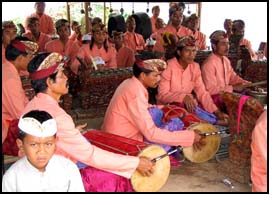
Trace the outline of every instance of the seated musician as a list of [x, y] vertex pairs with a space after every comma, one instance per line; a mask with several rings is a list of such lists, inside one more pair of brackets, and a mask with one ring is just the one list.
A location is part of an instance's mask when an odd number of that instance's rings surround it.
[[135, 33], [136, 23], [135, 18], [134, 20], [133, 16], [129, 16], [126, 21], [126, 24], [127, 30], [124, 34], [124, 45], [125, 45], [130, 48], [135, 52], [144, 50], [145, 46], [145, 41], [142, 35], [137, 33]]
[[5, 50], [8, 44], [10, 44], [10, 42], [16, 38], [17, 34], [17, 30], [16, 26], [13, 21], [3, 21], [2, 24], [2, 65], [5, 61], [6, 63]]
[[[194, 112], [198, 114], [202, 110], [199, 108], [197, 108], [197, 100], [201, 103], [205, 110], [209, 112], [209, 116], [216, 117], [210, 114], [214, 113], [218, 119], [217, 123], [226, 123], [224, 120], [228, 118], [228, 116], [221, 112], [216, 106], [213, 102], [211, 97], [205, 88], [201, 76], [200, 68], [198, 63], [194, 62], [194, 60], [196, 53], [195, 39], [191, 36], [187, 36], [179, 40], [177, 44], [177, 49], [175, 53], [173, 58], [168, 61], [167, 69], [164, 70], [161, 75], [162, 78], [159, 84], [157, 97], [158, 103], [165, 104], [174, 102], [179, 103], [186, 108], [188, 112], [192, 113]], [[192, 93], [194, 90], [196, 97], [195, 99]]]
[[31, 41], [36, 42], [39, 46], [38, 52], [42, 52], [45, 51], [45, 44], [50, 41], [51, 41], [51, 37], [48, 35], [42, 32], [40, 32], [40, 22], [38, 18], [36, 17], [31, 17], [27, 19], [27, 25], [29, 29], [26, 34], [25, 32], [22, 36], [29, 38]]
[[264, 111], [261, 115], [257, 121], [254, 129], [252, 135], [252, 140], [251, 147], [252, 151], [251, 162], [251, 172], [252, 188], [252, 192], [267, 192], [267, 111]]
[[50, 52], [56, 52], [64, 56], [68, 56], [70, 58], [69, 65], [72, 71], [76, 74], [77, 74], [78, 69], [77, 69], [72, 65], [78, 53], [80, 47], [78, 42], [74, 42], [73, 40], [69, 39], [70, 35], [70, 26], [69, 22], [65, 19], [59, 19], [55, 24], [56, 31], [59, 36], [59, 39], [52, 40], [47, 43], [45, 47], [45, 51]]
[[199, 22], [200, 20], [198, 16], [195, 15], [197, 14], [193, 14], [187, 18], [187, 26], [191, 31], [192, 29], [193, 34], [192, 35], [196, 41], [196, 46], [198, 50], [206, 50], [206, 35], [199, 31]]
[[57, 121], [57, 147], [55, 153], [69, 158], [74, 162], [80, 161], [87, 166], [81, 169], [80, 170], [85, 188], [86, 191], [99, 192], [118, 192], [133, 191], [129, 179], [136, 169], [140, 171], [141, 173], [149, 175], [153, 165], [149, 159], [145, 158], [141, 158], [116, 154], [103, 150], [90, 144], [83, 136], [80, 131], [81, 127], [75, 127], [73, 120], [59, 105], [58, 103], [61, 96], [68, 93], [68, 79], [63, 70], [64, 68], [63, 57], [57, 53], [42, 53], [33, 58], [28, 67], [32, 81], [32, 86], [35, 90], [36, 96], [28, 103], [23, 112], [24, 114], [32, 110], [40, 110], [48, 112]]
[[203, 62], [202, 69], [201, 74], [202, 72], [202, 78], [204, 82], [206, 88], [211, 95], [215, 103], [221, 110], [225, 111], [225, 106], [222, 101], [222, 100], [219, 96], [220, 92], [226, 91], [227, 92], [232, 92], [234, 91], [241, 92], [251, 83], [245, 80], [244, 80], [236, 74], [232, 68], [230, 60], [226, 57], [229, 51], [229, 40], [225, 32], [221, 30], [217, 30], [211, 34], [210, 39], [212, 49], [213, 53]]
[[257, 54], [255, 52], [252, 48], [251, 42], [248, 40], [244, 38], [245, 30], [245, 22], [242, 20], [234, 20], [232, 26], [232, 35], [240, 35], [242, 37], [239, 44], [241, 46], [243, 45], [248, 49], [251, 56], [252, 60], [257, 60], [258, 58]]
[[14, 40], [9, 44], [8, 44], [5, 52], [7, 61], [2, 65], [2, 145], [6, 138], [10, 123], [14, 120], [19, 119], [20, 115], [21, 115], [24, 108], [28, 102], [28, 100], [23, 89], [22, 84], [19, 73], [22, 70], [27, 70], [27, 65], [32, 58], [35, 51], [36, 52], [38, 48], [37, 44], [30, 41], [24, 41]]
[[133, 67], [133, 77], [122, 82], [116, 90], [106, 111], [102, 128], [103, 131], [140, 141], [148, 140], [149, 142], [169, 145], [174, 146], [181, 145], [186, 147], [194, 145], [194, 149], [199, 149], [204, 143], [197, 131], [184, 130], [171, 132], [157, 127], [149, 111], [149, 108], [154, 107], [148, 103], [148, 87], [153, 88], [157, 87], [160, 77], [160, 73], [156, 67], [137, 59]]
[[135, 61], [135, 57], [134, 52], [131, 48], [129, 48], [123, 44], [124, 40], [123, 32], [113, 31], [112, 33], [113, 37], [113, 41], [115, 45], [115, 48], [117, 52], [116, 56], [117, 62], [117, 67], [119, 68], [128, 67], [132, 67]]
[[182, 7], [181, 7], [176, 4], [175, 5], [170, 7], [169, 12], [169, 19], [170, 23], [165, 27], [159, 30], [157, 35], [156, 42], [154, 49], [154, 51], [160, 52], [164, 53], [164, 48], [161, 42], [162, 42], [162, 37], [164, 33], [169, 32], [173, 34], [176, 38], [180, 38], [184, 36], [187, 36], [192, 35], [192, 31], [189, 29], [181, 25], [183, 16], [183, 11]]
[[[92, 28], [92, 34], [91, 43], [80, 48], [79, 52], [78, 52], [77, 56], [89, 63], [89, 61], [92, 61], [92, 58], [98, 57], [102, 59], [105, 63], [105, 65], [101, 67], [102, 66], [98, 66], [98, 69], [108, 69], [117, 68], [116, 54], [116, 49], [107, 43], [107, 37], [106, 28], [104, 24], [100, 23], [96, 23]], [[73, 68], [74, 66], [76, 71], [78, 71], [79, 62], [76, 58], [73, 65]]]

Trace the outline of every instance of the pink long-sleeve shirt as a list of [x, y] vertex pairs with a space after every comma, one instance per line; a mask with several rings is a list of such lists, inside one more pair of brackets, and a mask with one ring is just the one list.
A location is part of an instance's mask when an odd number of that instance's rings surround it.
[[206, 89], [202, 80], [199, 64], [194, 62], [188, 65], [185, 69], [179, 64], [178, 60], [174, 57], [168, 61], [167, 68], [162, 72], [161, 77], [162, 77], [159, 84], [158, 91], [157, 99], [159, 103], [165, 104], [173, 102], [183, 102], [186, 95], [188, 95], [193, 98], [192, 91], [194, 91], [198, 100], [208, 112], [213, 112], [217, 110], [216, 104], [215, 106], [210, 95]]
[[55, 34], [54, 23], [52, 19], [49, 15], [45, 14], [42, 14], [42, 16], [40, 16], [36, 13], [34, 13], [32, 14], [26, 18], [25, 23], [25, 27], [26, 31], [29, 30], [27, 25], [27, 21], [29, 17], [37, 17], [39, 19], [40, 25], [40, 31], [48, 35], [52, 35]]
[[144, 50], [145, 46], [145, 41], [142, 35], [134, 32], [130, 32], [128, 31], [124, 33], [124, 45], [130, 48], [135, 52], [138, 50]]
[[45, 46], [47, 42], [51, 41], [51, 37], [46, 34], [45, 34], [41, 32], [40, 33], [39, 39], [37, 41], [31, 32], [29, 30], [28, 32], [23, 34], [22, 36], [29, 38], [30, 40], [37, 43], [39, 47], [38, 50], [38, 52], [42, 52], [45, 51]]
[[64, 56], [69, 56], [71, 60], [70, 60], [69, 64], [72, 71], [76, 74], [77, 74], [77, 72], [76, 68], [72, 65], [79, 51], [80, 47], [78, 43], [79, 42], [75, 42], [69, 39], [65, 45], [63, 45], [62, 41], [59, 39], [54, 39], [56, 40], [52, 40], [47, 43], [46, 42], [45, 48], [46, 52], [57, 52]]
[[209, 92], [212, 95], [217, 94], [221, 91], [232, 92], [233, 90], [233, 85], [240, 83], [248, 83], [248, 81], [244, 80], [235, 73], [228, 58], [224, 55], [222, 58], [217, 55], [213, 53], [203, 62], [201, 74], [202, 72], [202, 78], [204, 82], [206, 88]]
[[5, 56], [5, 48], [2, 42], [2, 64], [4, 64], [7, 60]]
[[169, 25], [165, 27], [159, 30], [158, 30], [156, 39], [156, 43], [153, 50], [156, 51], [164, 53], [164, 48], [162, 44], [161, 45], [162, 40], [162, 36], [165, 32], [169, 32], [173, 33], [178, 39], [178, 37], [181, 38], [185, 36], [191, 36], [193, 35], [191, 30], [183, 26], [180, 26], [178, 30], [172, 25]]
[[248, 40], [243, 38], [243, 40], [242, 38], [239, 44], [240, 46], [244, 45], [249, 51], [252, 59], [255, 60], [259, 59], [258, 58], [257, 54], [255, 52], [252, 48], [251, 42]]
[[48, 112], [56, 120], [58, 129], [57, 132], [56, 154], [58, 154], [70, 159], [75, 162], [79, 161], [83, 163], [93, 167], [111, 172], [125, 177], [129, 179], [137, 167], [139, 163], [139, 157], [128, 156], [112, 153], [101, 149], [95, 146], [90, 144], [82, 135], [79, 130], [75, 128], [75, 125], [70, 115], [69, 115], [59, 106], [58, 102], [48, 95], [43, 93], [38, 93], [27, 105], [23, 112], [26, 113], [32, 110], [42, 110]]
[[206, 35], [199, 31], [197, 31], [192, 35], [196, 40], [196, 42], [195, 43], [199, 51], [200, 50], [205, 50], [206, 48]]
[[148, 110], [151, 105], [148, 102], [148, 91], [138, 79], [134, 77], [126, 80], [118, 87], [113, 96], [107, 109], [102, 127], [103, 130], [107, 132], [127, 137], [139, 141], [143, 141], [145, 136], [149, 141], [164, 144], [173, 145], [192, 146], [194, 139], [194, 132], [189, 130], [177, 131], [172, 132], [158, 128], [154, 123], [152, 118]]
[[251, 171], [252, 187], [252, 191], [255, 192], [266, 192], [267, 190], [267, 111], [264, 111], [259, 118], [256, 123], [256, 125], [253, 131], [252, 136], [251, 151], [252, 149], [251, 164]]
[[132, 67], [135, 61], [135, 58], [133, 50], [125, 46], [123, 46], [117, 51], [116, 58], [117, 62], [117, 66], [118, 68], [127, 67]]
[[14, 120], [15, 119], [19, 119], [25, 106], [28, 102], [28, 100], [23, 89], [20, 77], [18, 72], [14, 65], [10, 63], [10, 62], [6, 60], [6, 61], [2, 66], [2, 143], [3, 143], [7, 136], [10, 121]]

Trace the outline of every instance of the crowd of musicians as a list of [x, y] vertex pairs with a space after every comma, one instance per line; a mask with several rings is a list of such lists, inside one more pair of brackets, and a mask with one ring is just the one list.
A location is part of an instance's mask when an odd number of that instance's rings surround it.
[[[170, 121], [167, 127], [159, 126], [157, 122], [162, 120], [161, 108], [171, 104], [181, 107], [197, 119], [215, 125], [228, 126], [229, 117], [220, 96], [222, 92], [241, 92], [252, 84], [236, 74], [227, 56], [229, 49], [229, 36], [234, 35], [242, 35], [240, 45], [247, 47], [253, 60], [259, 58], [252, 48], [250, 41], [244, 38], [245, 22], [240, 20], [225, 19], [224, 29], [213, 31], [210, 38], [212, 52], [201, 66], [194, 61], [197, 50], [207, 50], [205, 34], [199, 30], [199, 17], [193, 14], [188, 17], [182, 15], [186, 6], [182, 3], [171, 3], [169, 10], [169, 21], [166, 25], [160, 17], [160, 7], [155, 5], [152, 9], [153, 16], [150, 18], [152, 26], [152, 35], [145, 41], [142, 35], [135, 32], [136, 21], [132, 15], [126, 18], [126, 32], [114, 30], [111, 37], [107, 31], [107, 27], [98, 16], [90, 21], [91, 33], [83, 33], [78, 22], [69, 22], [65, 19], [60, 19], [55, 22], [45, 12], [45, 2], [35, 2], [35, 12], [27, 17], [22, 34], [17, 37], [17, 26], [11, 21], [2, 21], [2, 148], [9, 139], [14, 137], [20, 159], [7, 170], [3, 177], [2, 190], [8, 192], [48, 191], [126, 192], [133, 191], [130, 179], [135, 170], [147, 177], [152, 176], [155, 165], [149, 158], [129, 156], [113, 153], [99, 148], [91, 144], [83, 135], [86, 125], [75, 125], [73, 119], [59, 105], [60, 97], [68, 93], [69, 83], [65, 70], [69, 69], [78, 76], [81, 62], [94, 69], [117, 69], [123, 67], [132, 67], [134, 76], [122, 82], [114, 93], [106, 112], [101, 130], [105, 132], [144, 142], [160, 145], [192, 147], [196, 150], [201, 150], [206, 143], [198, 130], [179, 129], [181, 121], [176, 120]], [[265, 110], [257, 122], [252, 135], [252, 166], [251, 171], [252, 191], [267, 192], [266, 162], [267, 158], [267, 131], [266, 124], [267, 114]], [[25, 95], [20, 76], [28, 75], [36, 95], [29, 101]], [[141, 60], [136, 54], [144, 50], [165, 53], [161, 59], [153, 60]], [[156, 105], [149, 104], [147, 88], [157, 88]], [[19, 129], [16, 137], [11, 134], [12, 129]], [[158, 109], [158, 115], [153, 117], [152, 108]], [[170, 156], [170, 160], [179, 163], [177, 158]], [[55, 39], [51, 38], [55, 34], [59, 36]], [[264, 55], [267, 56], [265, 47]]]

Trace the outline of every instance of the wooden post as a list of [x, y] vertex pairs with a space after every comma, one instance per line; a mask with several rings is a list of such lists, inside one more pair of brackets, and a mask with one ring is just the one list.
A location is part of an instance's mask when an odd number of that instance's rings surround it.
[[106, 26], [106, 2], [104, 0], [104, 11], [103, 22]]
[[70, 13], [70, 6], [68, 2], [66, 2], [67, 6], [67, 19], [69, 23], [71, 23], [70, 20], [71, 22]]
[[199, 21], [199, 29], [200, 31], [201, 23], [201, 14], [202, 2], [198, 2], [197, 7], [198, 5], [198, 16], [200, 20]]
[[84, 2], [85, 12], [85, 17], [86, 29], [86, 33], [89, 33], [89, 28], [90, 30], [89, 26], [89, 22], [88, 7], [88, 3], [90, 2]]

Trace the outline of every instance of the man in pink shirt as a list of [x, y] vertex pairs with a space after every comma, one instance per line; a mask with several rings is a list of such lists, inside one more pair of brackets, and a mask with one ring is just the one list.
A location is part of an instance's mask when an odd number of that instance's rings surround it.
[[[190, 36], [186, 36], [178, 41], [176, 50], [175, 57], [169, 60], [167, 68], [162, 72], [161, 76], [162, 78], [159, 84], [158, 91], [157, 99], [159, 103], [164, 104], [172, 103], [176, 102], [179, 103], [183, 103], [188, 112], [194, 112], [198, 104], [197, 100], [201, 103], [205, 110], [211, 113], [214, 113], [220, 121], [216, 122], [219, 124], [225, 124], [228, 116], [223, 113], [217, 108], [208, 92], [205, 88], [204, 84], [202, 80], [199, 64], [194, 61], [196, 53], [195, 39]], [[195, 98], [192, 93], [194, 91], [196, 95]]]
[[82, 38], [81, 25], [78, 25], [80, 24], [76, 21], [72, 21], [71, 26], [71, 28], [73, 32], [69, 38], [70, 39], [73, 41], [77, 41], [79, 44], [80, 47], [82, 44]]
[[40, 23], [40, 31], [48, 35], [53, 35], [55, 34], [54, 25], [52, 18], [48, 15], [44, 13], [45, 9], [45, 2], [35, 2], [35, 8], [36, 12], [27, 17], [25, 23], [25, 29], [28, 30], [28, 26], [27, 19], [30, 17], [36, 17], [39, 19]]
[[186, 130], [178, 131], [170, 131], [161, 129], [156, 126], [147, 108], [153, 107], [148, 102], [148, 87], [153, 88], [157, 87], [160, 78], [160, 74], [157, 68], [139, 60], [137, 60], [133, 66], [133, 77], [122, 82], [116, 90], [107, 109], [102, 127], [104, 131], [140, 141], [144, 141], [145, 138], [151, 142], [170, 145], [181, 145], [186, 147], [194, 145], [195, 147], [200, 148], [201, 144], [200, 137], [195, 131]]
[[159, 16], [160, 12], [160, 8], [157, 4], [157, 6], [152, 7], [152, 12], [153, 16], [150, 18], [152, 27], [152, 33], [158, 32], [157, 31], [158, 29], [156, 27], [156, 21]]
[[75, 42], [69, 39], [70, 33], [70, 26], [69, 22], [65, 19], [59, 19], [55, 24], [56, 29], [59, 36], [59, 39], [52, 40], [47, 43], [44, 49], [48, 52], [57, 52], [64, 56], [68, 56], [70, 58], [69, 65], [72, 71], [73, 71], [76, 75], [78, 71], [77, 68], [73, 65], [72, 65], [77, 55], [80, 48], [78, 42]]
[[13, 21], [6, 21], [2, 22], [2, 64], [6, 62], [5, 51], [6, 48], [9, 43], [16, 38], [17, 34], [17, 30], [16, 26]]
[[158, 31], [156, 42], [154, 49], [154, 51], [156, 51], [164, 53], [164, 48], [162, 44], [162, 37], [163, 33], [168, 32], [174, 33], [173, 34], [177, 37], [175, 38], [180, 38], [185, 36], [189, 36], [192, 35], [192, 31], [189, 29], [181, 25], [183, 17], [183, 12], [182, 7], [181, 7], [176, 4], [175, 5], [170, 7], [169, 12], [169, 14], [170, 24], [163, 28]]
[[[57, 123], [57, 145], [56, 154], [62, 155], [70, 159], [75, 162], [79, 161], [89, 166], [81, 170], [81, 172], [86, 191], [131, 191], [130, 183], [128, 180], [136, 169], [140, 171], [141, 173], [149, 175], [153, 165], [149, 159], [140, 157], [141, 158], [116, 154], [103, 150], [90, 144], [82, 135], [80, 131], [82, 127], [75, 127], [74, 123], [71, 117], [60, 107], [58, 103], [61, 96], [68, 93], [68, 79], [63, 72], [64, 67], [63, 57], [57, 53], [42, 53], [33, 58], [29, 65], [28, 70], [30, 73], [30, 77], [33, 81], [32, 85], [36, 93], [36, 95], [27, 105], [23, 112], [23, 114], [35, 109], [45, 111], [50, 113]], [[110, 188], [107, 184], [113, 184]]]
[[244, 80], [235, 73], [231, 65], [230, 61], [227, 57], [229, 49], [229, 40], [225, 32], [221, 30], [217, 30], [211, 34], [210, 39], [212, 49], [213, 53], [203, 62], [202, 69], [202, 78], [204, 82], [206, 88], [212, 96], [215, 103], [221, 110], [223, 106], [219, 94], [224, 91], [229, 92], [238, 91], [236, 92], [241, 92], [251, 83], [245, 80]]
[[40, 32], [40, 22], [38, 18], [36, 17], [31, 17], [27, 19], [27, 25], [29, 29], [26, 34], [25, 32], [22, 36], [29, 38], [31, 41], [36, 42], [39, 46], [38, 52], [42, 52], [45, 51], [45, 44], [51, 40], [50, 36], [47, 35], [42, 32]]
[[252, 192], [267, 192], [267, 111], [265, 110], [261, 115], [257, 121], [254, 129], [252, 135], [252, 139], [251, 148], [252, 152], [251, 161], [251, 172], [252, 188]]
[[245, 22], [242, 20], [234, 20], [232, 26], [232, 34], [235, 35], [239, 35], [243, 37], [241, 39], [239, 45], [240, 46], [244, 45], [249, 51], [252, 59], [252, 60], [256, 60], [258, 59], [257, 55], [253, 49], [250, 41], [244, 38], [245, 30]]
[[135, 56], [133, 50], [123, 45], [123, 32], [121, 32], [113, 31], [112, 33], [116, 51], [117, 51], [116, 57], [117, 61], [117, 66], [118, 68], [127, 67], [132, 67], [135, 61]]
[[196, 41], [196, 46], [198, 50], [205, 50], [206, 48], [206, 35], [199, 31], [199, 22], [200, 20], [198, 16], [195, 15], [197, 14], [192, 14], [187, 20], [187, 26], [191, 31], [192, 29], [193, 35], [192, 35]]
[[130, 48], [135, 52], [144, 50], [145, 46], [145, 41], [142, 35], [137, 33], [135, 33], [136, 23], [135, 18], [134, 20], [133, 16], [129, 16], [126, 21], [127, 30], [124, 35], [124, 45]]
[[2, 145], [5, 140], [7, 136], [9, 125], [13, 120], [19, 119], [20, 115], [21, 115], [24, 108], [28, 101], [28, 100], [23, 89], [22, 84], [19, 73], [22, 70], [26, 70], [28, 64], [33, 56], [33, 50], [29, 47], [27, 42], [22, 41], [14, 40], [7, 47], [6, 52], [6, 56], [7, 60], [2, 66]]

